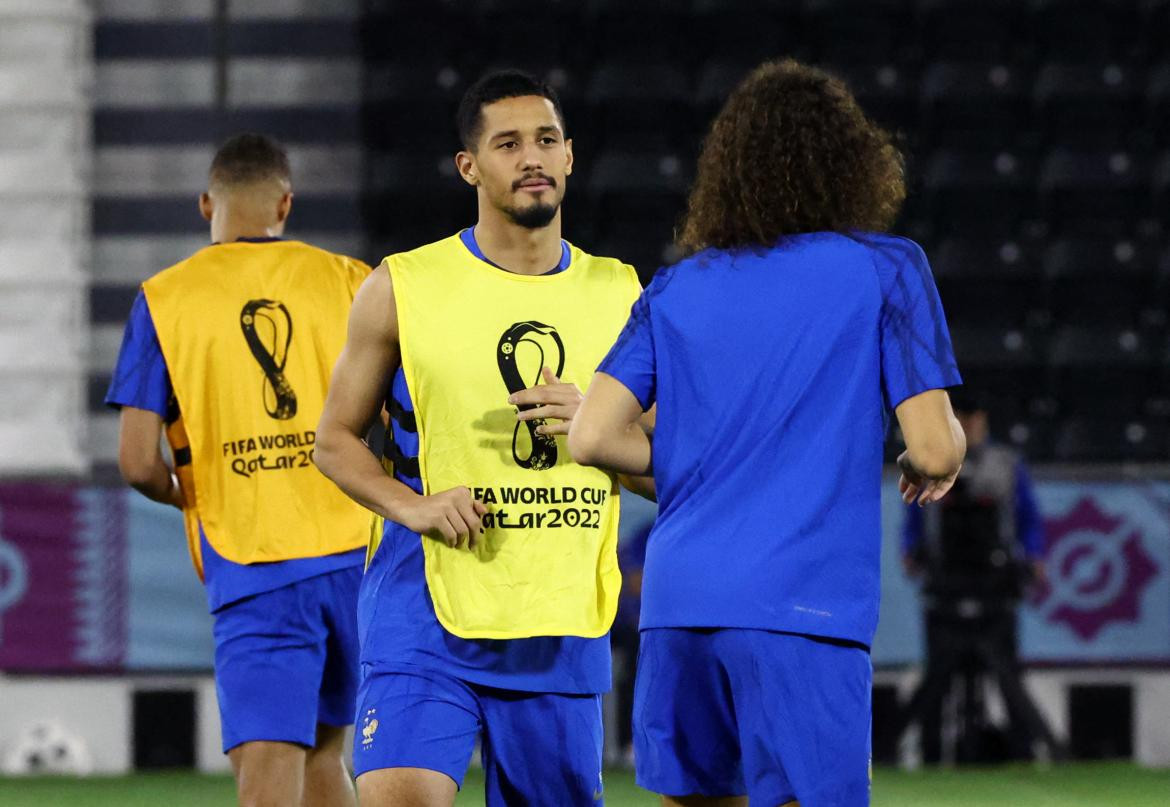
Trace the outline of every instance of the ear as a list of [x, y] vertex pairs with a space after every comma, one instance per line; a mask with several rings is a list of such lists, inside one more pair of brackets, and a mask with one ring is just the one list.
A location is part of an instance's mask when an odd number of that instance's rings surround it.
[[208, 192], [204, 192], [200, 195], [198, 204], [201, 215], [206, 221], [211, 222], [214, 210], [214, 205], [211, 197]]
[[460, 151], [455, 156], [455, 162], [458, 173], [465, 182], [472, 186], [477, 186], [481, 183], [474, 155], [468, 151]]
[[566, 161], [565, 166], [565, 176], [571, 175], [573, 166], [573, 142], [571, 138], [565, 140]]
[[280, 225], [285, 223], [291, 211], [293, 195], [292, 191], [285, 191], [278, 202], [277, 211], [277, 221]]

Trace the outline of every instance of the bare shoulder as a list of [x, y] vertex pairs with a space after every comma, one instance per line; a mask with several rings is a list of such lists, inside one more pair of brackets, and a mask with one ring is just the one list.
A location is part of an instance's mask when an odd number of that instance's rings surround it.
[[363, 282], [355, 296], [351, 313], [351, 330], [360, 330], [371, 335], [377, 335], [397, 340], [397, 315], [391, 278], [387, 262], [383, 261], [369, 275]]

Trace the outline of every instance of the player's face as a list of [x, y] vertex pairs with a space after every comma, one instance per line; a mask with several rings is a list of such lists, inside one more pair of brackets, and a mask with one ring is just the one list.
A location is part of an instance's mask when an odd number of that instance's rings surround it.
[[534, 229], [546, 226], [554, 219], [564, 196], [566, 178], [572, 171], [572, 142], [566, 139], [552, 103], [542, 96], [524, 96], [492, 102], [482, 108], [483, 128], [479, 143], [468, 167], [475, 182], [483, 191], [491, 205], [502, 212], [514, 223]]

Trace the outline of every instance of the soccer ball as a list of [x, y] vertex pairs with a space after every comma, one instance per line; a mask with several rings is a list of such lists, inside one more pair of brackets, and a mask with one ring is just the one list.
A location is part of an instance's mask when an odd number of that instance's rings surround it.
[[34, 725], [24, 731], [9, 748], [0, 762], [0, 771], [6, 775], [48, 775], [53, 774], [86, 775], [93, 771], [93, 763], [89, 750], [83, 740], [67, 731], [57, 723], [43, 722]]

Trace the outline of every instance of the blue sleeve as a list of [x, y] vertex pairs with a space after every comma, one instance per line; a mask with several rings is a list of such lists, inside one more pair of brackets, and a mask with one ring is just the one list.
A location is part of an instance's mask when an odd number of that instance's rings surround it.
[[1025, 464], [1021, 460], [1016, 466], [1015, 494], [1017, 533], [1026, 555], [1030, 559], [1044, 557], [1046, 545], [1043, 520], [1040, 514], [1036, 502], [1032, 480]]
[[656, 359], [650, 312], [651, 298], [659, 286], [657, 277], [634, 303], [628, 320], [617, 340], [597, 370], [612, 376], [629, 389], [639, 402], [644, 411], [649, 410], [656, 400]]
[[155, 412], [165, 419], [173, 392], [168, 372], [144, 293], [140, 289], [134, 301], [111, 382], [105, 400], [106, 404], [117, 409], [126, 406]]
[[914, 503], [912, 503], [905, 508], [905, 516], [902, 528], [902, 554], [908, 556], [913, 555], [922, 543], [923, 539], [923, 509]]
[[880, 324], [881, 371], [887, 406], [892, 409], [905, 400], [928, 390], [962, 384], [942, 306], [926, 256], [917, 244], [906, 239], [898, 238], [886, 241], [878, 250], [878, 266], [883, 296]]

